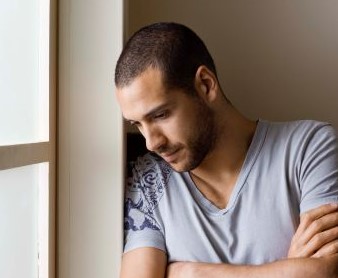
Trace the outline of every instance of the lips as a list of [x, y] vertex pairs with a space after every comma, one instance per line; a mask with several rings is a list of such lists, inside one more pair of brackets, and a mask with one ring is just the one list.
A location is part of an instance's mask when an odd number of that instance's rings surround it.
[[168, 153], [161, 153], [160, 155], [166, 162], [170, 163], [174, 163], [177, 158], [179, 150], [175, 150], [175, 151]]

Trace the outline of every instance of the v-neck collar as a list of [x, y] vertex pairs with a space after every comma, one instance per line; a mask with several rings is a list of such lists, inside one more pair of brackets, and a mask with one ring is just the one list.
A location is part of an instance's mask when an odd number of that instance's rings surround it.
[[267, 121], [258, 120], [257, 127], [247, 153], [235, 185], [230, 196], [229, 202], [225, 208], [221, 209], [216, 206], [203, 195], [197, 187], [190, 176], [189, 172], [184, 172], [183, 175], [192, 194], [196, 202], [208, 213], [216, 216], [220, 216], [225, 214], [235, 205], [239, 195], [241, 191], [246, 183], [247, 178], [259, 154], [262, 147], [268, 130], [269, 124]]

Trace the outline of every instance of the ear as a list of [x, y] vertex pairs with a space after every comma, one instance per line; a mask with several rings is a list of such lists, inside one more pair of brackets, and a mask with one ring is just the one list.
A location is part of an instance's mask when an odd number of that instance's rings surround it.
[[195, 87], [197, 92], [204, 100], [208, 102], [213, 101], [216, 97], [218, 93], [218, 81], [214, 73], [205, 66], [201, 65], [197, 70], [196, 72], [195, 79]]

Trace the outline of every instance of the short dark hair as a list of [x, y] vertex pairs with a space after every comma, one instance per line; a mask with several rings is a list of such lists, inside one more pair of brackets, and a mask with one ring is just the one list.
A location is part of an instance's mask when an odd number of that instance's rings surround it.
[[127, 42], [118, 60], [115, 71], [115, 86], [120, 87], [128, 85], [138, 76], [150, 67], [161, 70], [164, 84], [167, 88], [178, 88], [187, 90], [189, 92], [195, 91], [194, 84], [194, 80], [196, 72], [199, 66], [204, 65], [217, 76], [216, 68], [213, 60], [207, 48], [202, 40], [189, 28], [181, 24], [169, 22], [159, 22], [143, 27], [132, 36]]

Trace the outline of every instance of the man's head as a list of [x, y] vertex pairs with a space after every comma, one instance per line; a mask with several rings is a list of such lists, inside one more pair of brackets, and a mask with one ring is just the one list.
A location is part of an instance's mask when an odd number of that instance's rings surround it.
[[117, 63], [115, 79], [117, 90], [117, 96], [124, 118], [131, 123], [136, 125], [145, 138], [148, 149], [163, 157], [176, 171], [190, 171], [199, 166], [207, 155], [213, 149], [217, 134], [217, 126], [215, 118], [215, 110], [219, 109], [219, 98], [225, 99], [219, 88], [215, 67], [212, 59], [201, 39], [187, 27], [173, 23], [158, 23], [143, 28], [130, 38]]
[[202, 40], [190, 29], [183, 25], [175, 23], [156, 23], [145, 27], [136, 32], [129, 40], [125, 46], [116, 65], [115, 76], [115, 81], [116, 87], [122, 87], [128, 85], [138, 76], [150, 67], [157, 69], [162, 73], [164, 85], [169, 89], [174, 88], [184, 89], [187, 93], [194, 93], [194, 80], [196, 72], [199, 66], [204, 65], [217, 76], [215, 65], [213, 60]]

